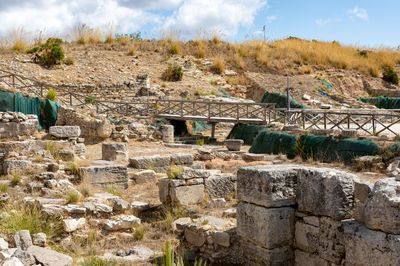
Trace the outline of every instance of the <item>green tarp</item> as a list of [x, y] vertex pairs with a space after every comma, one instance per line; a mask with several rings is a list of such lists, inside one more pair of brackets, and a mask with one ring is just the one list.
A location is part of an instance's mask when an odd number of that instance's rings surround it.
[[0, 112], [10, 111], [15, 112], [20, 112], [26, 114], [34, 114], [38, 116], [39, 122], [39, 129], [43, 128], [47, 129], [51, 126], [55, 125], [57, 118], [58, 108], [59, 104], [51, 101], [47, 99], [42, 101], [40, 98], [32, 98], [23, 96], [21, 93], [15, 93], [0, 91]]
[[266, 129], [267, 128], [263, 125], [242, 125], [236, 124], [232, 129], [227, 137], [227, 139], [242, 139], [246, 145], [252, 145], [253, 141], [256, 137], [261, 131]]
[[259, 154], [286, 154], [289, 158], [293, 158], [296, 156], [295, 152], [296, 136], [291, 134], [285, 134], [276, 132], [272, 132], [268, 130], [263, 130], [254, 140], [249, 152]]
[[[274, 103], [276, 104], [276, 108], [287, 108], [287, 95], [283, 94], [279, 92], [270, 92], [266, 91], [261, 101], [263, 103]], [[301, 104], [297, 103], [298, 102], [290, 97], [290, 107], [293, 108], [302, 109], [306, 109], [307, 107]]]
[[400, 109], [400, 98], [393, 98], [380, 96], [378, 97], [361, 97], [357, 99], [361, 101], [363, 101], [362, 102], [374, 105], [379, 108], [384, 109]]

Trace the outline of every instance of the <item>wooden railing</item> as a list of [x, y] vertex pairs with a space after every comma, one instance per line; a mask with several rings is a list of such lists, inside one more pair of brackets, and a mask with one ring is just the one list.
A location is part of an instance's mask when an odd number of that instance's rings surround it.
[[114, 114], [142, 118], [150, 117], [183, 120], [198, 120], [212, 123], [221, 122], [256, 124], [268, 124], [272, 122], [279, 122], [285, 124], [296, 124], [304, 130], [319, 129], [354, 129], [370, 135], [378, 135], [382, 133], [387, 133], [400, 136], [400, 110], [363, 110], [357, 109], [335, 110], [305, 109], [294, 109], [290, 110], [275, 108], [275, 104], [260, 103], [222, 102], [176, 100], [164, 100], [158, 99], [154, 100], [129, 102], [104, 100], [98, 99], [72, 91], [67, 88], [53, 85], [7, 71], [0, 70], [0, 90], [2, 83], [16, 91], [28, 92], [43, 99], [50, 89], [56, 90], [58, 95], [57, 100], [64, 105], [74, 107], [80, 107], [87, 106], [96, 110], [100, 114]]

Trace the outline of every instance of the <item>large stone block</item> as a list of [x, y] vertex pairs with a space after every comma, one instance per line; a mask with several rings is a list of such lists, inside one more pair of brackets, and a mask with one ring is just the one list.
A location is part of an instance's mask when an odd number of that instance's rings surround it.
[[269, 249], [292, 245], [294, 236], [294, 226], [295, 213], [294, 208], [287, 207], [277, 208], [266, 208], [246, 203], [239, 203], [237, 207], [237, 231], [238, 235], [263, 247]]
[[167, 171], [169, 168], [171, 164], [171, 156], [164, 156], [156, 155], [154, 156], [147, 156], [130, 158], [129, 161], [129, 165], [134, 168], [139, 169], [151, 169], [156, 171], [159, 172]]
[[386, 265], [400, 265], [400, 235], [393, 235], [378, 231], [370, 230], [361, 223], [351, 220], [345, 220], [343, 223], [346, 254], [346, 265], [352, 266], [361, 265], [365, 266]]
[[11, 138], [19, 136], [29, 136], [35, 134], [38, 130], [39, 125], [37, 117], [36, 119], [29, 119], [25, 121], [21, 122], [7, 122], [9, 123], [0, 122], [0, 139], [3, 138]]
[[240, 246], [240, 257], [238, 254], [234, 254], [244, 261], [241, 263], [244, 265], [265, 265], [270, 266], [293, 265], [294, 263], [294, 257], [293, 250], [291, 246], [286, 246], [278, 248], [272, 249], [267, 249], [253, 244], [253, 243], [245, 241], [241, 241]]
[[171, 164], [180, 165], [192, 165], [194, 160], [193, 155], [189, 154], [173, 154], [175, 155], [171, 155]]
[[300, 166], [293, 165], [281, 166], [273, 165], [275, 166], [262, 166], [244, 167], [240, 168], [237, 174], [237, 191], [238, 199], [247, 202], [267, 207], [274, 207], [291, 206], [296, 204], [297, 173]]
[[177, 179], [184, 179], [186, 180], [191, 179], [195, 179], [200, 178], [204, 179], [208, 178], [213, 175], [219, 174], [222, 172], [219, 170], [210, 170], [196, 169], [192, 169], [190, 168], [185, 170], [177, 176]]
[[220, 175], [210, 176], [211, 177], [205, 179], [204, 181], [206, 193], [209, 197], [222, 198], [226, 197], [226, 196], [234, 193], [236, 185], [236, 176], [232, 174], [224, 174]]
[[327, 261], [321, 258], [317, 255], [301, 251], [302, 250], [295, 250], [295, 266], [329, 266], [333, 265], [331, 264]]
[[373, 186], [374, 185], [364, 180], [360, 180], [355, 182], [354, 193], [354, 217], [357, 221], [364, 222], [364, 218], [365, 206], [367, 202], [367, 200], [369, 196], [372, 192]]
[[381, 230], [388, 233], [400, 234], [400, 182], [395, 180], [395, 178], [387, 178], [377, 181], [375, 184], [371, 196], [367, 200], [364, 213], [364, 221], [366, 226], [371, 229], [377, 230]]
[[79, 126], [53, 126], [49, 128], [49, 134], [57, 138], [77, 138], [81, 135], [81, 131]]
[[359, 178], [352, 174], [325, 168], [300, 168], [297, 181], [297, 201], [299, 211], [311, 213], [314, 215], [328, 216], [334, 218], [332, 219], [340, 220], [351, 217], [354, 203], [354, 182]]
[[114, 143], [102, 143], [102, 160], [111, 161], [123, 161], [128, 160], [128, 148], [126, 143], [116, 142], [112, 142]]
[[13, 171], [16, 171], [21, 173], [28, 169], [33, 164], [29, 161], [25, 160], [4, 160], [3, 165], [3, 170], [4, 174], [12, 174]]
[[204, 185], [202, 184], [198, 184], [200, 185], [182, 186], [175, 187], [171, 185], [169, 189], [171, 202], [175, 204], [186, 205], [190, 205], [202, 203], [204, 199]]
[[81, 167], [81, 172], [84, 178], [87, 178], [89, 182], [95, 185], [116, 185], [125, 188], [128, 186], [128, 177], [127, 166], [121, 165], [107, 165], [103, 166], [97, 166]]

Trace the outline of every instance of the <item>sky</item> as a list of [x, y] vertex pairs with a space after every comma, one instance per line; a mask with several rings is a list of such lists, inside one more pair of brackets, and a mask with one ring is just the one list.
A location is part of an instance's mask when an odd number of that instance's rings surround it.
[[117, 33], [131, 33], [140, 31], [143, 37], [150, 38], [158, 38], [175, 32], [183, 39], [190, 39], [203, 36], [205, 31], [208, 35], [217, 34], [226, 40], [235, 41], [243, 41], [256, 38], [263, 39], [263, 26], [266, 26], [265, 34], [268, 40], [282, 39], [291, 36], [308, 39], [314, 39], [326, 41], [338, 41], [344, 44], [373, 47], [383, 46], [398, 47], [400, 43], [400, 18], [399, 14], [400, 6], [400, 1], [396, 0], [377, 1], [373, 0], [0, 0], [0, 37], [8, 37], [11, 31], [22, 28], [32, 36], [40, 30], [49, 35], [65, 36], [72, 33], [73, 27], [83, 23], [91, 27], [108, 28], [111, 24]]

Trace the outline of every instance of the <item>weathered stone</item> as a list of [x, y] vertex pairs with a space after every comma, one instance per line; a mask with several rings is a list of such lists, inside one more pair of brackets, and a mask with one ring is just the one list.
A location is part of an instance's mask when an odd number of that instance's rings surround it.
[[190, 205], [194, 204], [198, 204], [202, 202], [204, 198], [204, 185], [200, 184], [201, 185], [184, 186], [174, 187], [170, 187], [170, 196], [172, 204]]
[[27, 249], [28, 253], [29, 253], [35, 257], [36, 261], [45, 266], [68, 266], [72, 265], [73, 261], [71, 257], [54, 251], [46, 248], [35, 246], [31, 246]]
[[2, 238], [0, 238], [0, 251], [7, 249], [8, 249], [8, 243]]
[[331, 264], [327, 261], [321, 258], [317, 255], [304, 252], [300, 250], [295, 250], [295, 266], [331, 266]]
[[264, 161], [265, 159], [265, 155], [263, 154], [246, 153], [245, 153], [243, 154], [242, 155], [242, 159], [246, 161]]
[[258, 206], [245, 203], [239, 203], [237, 207], [237, 231], [238, 235], [247, 240], [252, 241], [265, 248], [270, 249], [279, 247], [292, 245], [294, 236], [294, 209], [289, 207], [277, 208], [265, 208]]
[[174, 231], [183, 231], [188, 225], [192, 223], [192, 221], [190, 217], [182, 217], [184, 218], [180, 218], [174, 221], [172, 225]]
[[300, 168], [297, 181], [297, 199], [299, 211], [312, 213], [312, 214], [332, 217], [334, 219], [339, 220], [347, 218], [351, 216], [354, 202], [353, 198], [354, 182], [359, 178], [352, 174], [325, 168]]
[[81, 130], [79, 126], [51, 126], [49, 129], [49, 134], [52, 136], [59, 138], [78, 138], [81, 134]]
[[180, 179], [190, 179], [201, 178], [205, 179], [209, 177], [214, 174], [218, 174], [222, 172], [218, 170], [209, 170], [191, 169], [189, 168], [188, 170], [187, 168], [175, 178]]
[[164, 125], [160, 126], [160, 131], [162, 135], [162, 140], [166, 143], [173, 143], [174, 141], [174, 126], [172, 125]]
[[206, 241], [206, 235], [204, 231], [200, 228], [198, 228], [195, 226], [190, 226], [185, 228], [184, 233], [185, 239], [191, 244], [198, 247], [202, 246]]
[[240, 151], [241, 147], [244, 142], [242, 139], [226, 139], [224, 142], [227, 147], [229, 151]]
[[102, 160], [111, 161], [124, 161], [128, 160], [128, 148], [126, 143], [119, 143], [113, 142], [115, 143], [102, 143]]
[[33, 244], [37, 246], [44, 247], [46, 245], [47, 237], [45, 233], [39, 233], [32, 235]]
[[354, 193], [354, 218], [358, 221], [364, 222], [364, 215], [365, 207], [368, 197], [371, 193], [373, 188], [373, 184], [363, 180], [359, 180], [355, 182]]
[[128, 183], [128, 176], [127, 167], [123, 165], [106, 165], [104, 166], [97, 166], [81, 167], [81, 172], [90, 183], [94, 185], [106, 185], [110, 184], [120, 186], [127, 189]]
[[12, 174], [13, 171], [16, 171], [21, 173], [23, 172], [30, 167], [31, 167], [32, 163], [30, 161], [24, 160], [4, 160], [3, 165], [3, 170], [4, 174]]
[[7, 258], [7, 259], [3, 261], [1, 265], [4, 266], [24, 266], [24, 265], [19, 259], [15, 257], [10, 257], [12, 258]]
[[130, 166], [137, 169], [153, 169], [158, 172], [161, 172], [166, 171], [169, 169], [171, 162], [171, 156], [164, 156], [156, 155], [154, 156], [137, 157], [131, 158], [129, 160], [129, 166]]
[[159, 180], [157, 186], [158, 184], [159, 194], [159, 198], [162, 203], [166, 203], [170, 200], [169, 195], [169, 189], [170, 179], [168, 178], [163, 178]]
[[210, 208], [224, 208], [226, 204], [226, 202], [224, 198], [214, 198], [216, 199], [212, 199], [207, 203], [207, 207]]
[[113, 209], [113, 208], [105, 204], [97, 203], [93, 203], [94, 209], [94, 211], [101, 213], [112, 213]]
[[208, 178], [206, 178], [204, 182], [205, 186], [205, 190], [208, 196], [213, 197], [221, 197], [221, 198], [225, 197], [234, 193], [236, 188], [236, 176], [232, 174], [223, 174], [221, 175], [215, 175], [211, 176]]
[[189, 154], [173, 154], [175, 155], [171, 155], [171, 164], [178, 165], [192, 165], [194, 160], [193, 155]]
[[74, 153], [78, 155], [82, 155], [86, 152], [86, 148], [85, 144], [82, 143], [78, 143], [74, 145], [73, 148]]
[[226, 210], [225, 210], [222, 215], [224, 217], [231, 218], [235, 218], [237, 217], [237, 213], [235, 208], [231, 208]]
[[367, 200], [364, 215], [364, 221], [366, 226], [371, 229], [376, 230], [381, 230], [388, 233], [396, 234], [400, 234], [400, 218], [399, 214], [400, 210], [400, 182], [395, 180], [394, 178], [385, 178], [377, 181], [374, 186], [371, 196]]
[[[13, 254], [12, 256], [15, 258], [16, 258], [24, 265], [31, 265], [35, 264], [35, 258], [31, 254], [26, 251], [22, 250], [18, 248], [17, 248]], [[14, 264], [10, 264], [10, 265], [14, 265], [15, 266]], [[3, 263], [2, 265], [4, 265]]]
[[212, 234], [213, 239], [216, 244], [225, 247], [229, 247], [230, 245], [230, 237], [229, 233], [225, 232], [216, 232]]
[[86, 222], [85, 218], [73, 219], [75, 218], [71, 218], [67, 219], [63, 219], [63, 221], [64, 231], [69, 233], [72, 232], [73, 232], [85, 226]]
[[239, 258], [243, 259], [242, 264], [245, 265], [268, 265], [272, 266], [289, 265], [294, 265], [294, 254], [293, 250], [291, 246], [286, 246], [273, 249], [267, 249], [253, 244], [253, 243], [246, 241], [241, 241], [240, 246], [240, 254]]
[[296, 205], [297, 172], [300, 166], [292, 165], [286, 166], [263, 166], [243, 167], [238, 170], [237, 177], [237, 195], [239, 200], [267, 207], [278, 207]]
[[130, 204], [126, 201], [120, 198], [114, 200], [113, 207], [114, 212], [123, 212], [130, 209]]
[[157, 181], [156, 174], [154, 170], [144, 170], [135, 173], [131, 175], [131, 177], [135, 182], [137, 184], [150, 183], [154, 183]]
[[67, 150], [59, 150], [58, 153], [61, 159], [61, 160], [66, 161], [74, 161], [75, 159], [75, 153], [73, 151]]
[[150, 207], [150, 204], [148, 203], [138, 201], [134, 201], [130, 204], [130, 208], [135, 212], [139, 212], [147, 209]]
[[27, 250], [29, 247], [33, 245], [30, 233], [28, 230], [23, 230], [16, 232], [16, 234], [14, 236], [14, 240], [17, 248], [19, 248], [23, 250]]
[[38, 132], [39, 124], [37, 117], [35, 118], [20, 122], [0, 122], [0, 139], [5, 138], [12, 138], [20, 136], [29, 136], [34, 134]]
[[400, 236], [388, 234], [378, 231], [370, 230], [362, 224], [356, 221], [350, 220], [343, 221], [346, 259], [346, 265], [350, 265], [354, 266], [359, 265], [367, 266], [384, 265], [400, 265]]
[[115, 219], [111, 220], [107, 220], [104, 224], [104, 229], [108, 231], [114, 231], [131, 229], [135, 224], [140, 224], [141, 220], [135, 216], [131, 215], [124, 215], [119, 217], [118, 217]]

